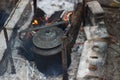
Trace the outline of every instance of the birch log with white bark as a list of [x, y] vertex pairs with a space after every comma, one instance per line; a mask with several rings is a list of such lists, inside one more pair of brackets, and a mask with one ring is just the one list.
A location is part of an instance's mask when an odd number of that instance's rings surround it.
[[[16, 3], [16, 5], [10, 14], [10, 16], [8, 18], [5, 23], [4, 26], [6, 28], [7, 31], [7, 34], [8, 34], [9, 43], [11, 43], [12, 45], [9, 44], [9, 46], [12, 46], [10, 48], [13, 49], [14, 47], [13, 45], [14, 44], [14, 41], [15, 39], [11, 40], [11, 37], [12, 37], [17, 34], [13, 34], [15, 29], [19, 28], [19, 27], [21, 27], [22, 25], [25, 26], [25, 25], [28, 26], [30, 24], [31, 21], [29, 21], [32, 15], [32, 8], [31, 8], [31, 5], [29, 0], [21, 0]], [[0, 33], [0, 76], [3, 75], [6, 71], [8, 69], [9, 66], [11, 67], [11, 64], [9, 65], [8, 62], [10, 62], [10, 57], [8, 56], [13, 53], [10, 51], [9, 47], [6, 44], [7, 44], [6, 40], [5, 39], [4, 33], [2, 29], [1, 33]], [[29, 13], [29, 16], [27, 12], [31, 12]], [[27, 21], [29, 21], [29, 24], [28, 23]], [[25, 20], [27, 20], [26, 23]], [[25, 15], [27, 15], [26, 17]], [[29, 18], [29, 20], [27, 20]], [[18, 27], [16, 28], [16, 27]], [[32, 20], [32, 19], [31, 20]], [[9, 71], [9, 70], [8, 71]]]
[[106, 59], [107, 53], [106, 55], [107, 47], [107, 42], [101, 39], [107, 37], [108, 37], [108, 32], [107, 34], [106, 28], [102, 28], [97, 26], [88, 26], [84, 28], [86, 34], [87, 40], [84, 45], [84, 46], [80, 60], [78, 71], [77, 76], [77, 80], [104, 80], [104, 76], [105, 72], [104, 71], [104, 67]]

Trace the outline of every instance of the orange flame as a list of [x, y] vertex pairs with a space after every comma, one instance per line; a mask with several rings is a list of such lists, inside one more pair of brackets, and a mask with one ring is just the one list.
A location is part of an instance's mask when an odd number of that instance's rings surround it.
[[38, 23], [39, 22], [35, 19], [32, 23], [33, 25], [37, 25]]
[[72, 11], [65, 13], [63, 17], [64, 22], [65, 21], [68, 21], [69, 19], [69, 17], [72, 13]]

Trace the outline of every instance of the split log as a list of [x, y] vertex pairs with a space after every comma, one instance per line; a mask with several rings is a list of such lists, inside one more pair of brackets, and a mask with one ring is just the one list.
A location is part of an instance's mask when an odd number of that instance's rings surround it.
[[87, 2], [87, 19], [85, 20], [89, 20], [90, 23], [91, 21], [91, 25], [94, 26], [98, 24], [100, 23], [98, 22], [104, 21], [104, 11], [100, 4], [99, 5], [98, 1], [90, 1], [92, 2]]
[[[78, 5], [77, 3], [75, 10], [74, 10], [72, 15], [70, 17], [70, 23], [67, 28], [70, 28], [67, 30], [66, 28], [66, 34], [65, 32], [66, 39], [67, 40], [63, 41], [63, 45], [65, 45], [64, 49], [62, 51], [62, 55], [63, 59], [62, 57], [63, 71], [64, 69], [63, 74], [63, 80], [68, 80], [67, 69], [67, 64], [66, 66], [67, 62], [67, 56], [64, 55], [69, 54], [72, 52], [72, 48], [75, 43], [81, 24], [82, 19], [81, 21], [82, 11], [82, 5], [80, 2]], [[65, 42], [66, 44], [67, 45], [64, 44]]]
[[[106, 56], [107, 56], [106, 52], [107, 48], [107, 42], [103, 40], [101, 39], [103, 38], [108, 37], [108, 32], [107, 34], [106, 28], [103, 28], [95, 26], [88, 26], [84, 28], [86, 34], [87, 40], [84, 45], [84, 46], [80, 60], [78, 71], [77, 78], [77, 80], [104, 80], [104, 73], [105, 75], [104, 69], [104, 65], [106, 61]], [[97, 39], [98, 37], [99, 39]], [[99, 40], [100, 38], [101, 40]]]
[[[9, 42], [7, 42], [6, 43], [5, 38], [3, 30], [1, 30], [0, 37], [0, 57], [1, 55], [0, 60], [0, 76], [4, 74], [8, 68], [8, 63], [9, 61], [11, 64], [9, 66], [13, 67], [11, 66], [13, 66], [12, 61], [11, 63], [12, 59], [11, 61], [12, 57], [11, 59], [12, 54], [12, 50], [14, 45], [13, 45], [15, 42], [15, 38], [17, 34], [16, 31], [17, 33], [17, 28], [18, 30], [20, 26], [21, 27], [24, 23], [25, 26], [25, 20], [27, 19], [29, 19], [25, 16], [29, 9], [31, 11], [32, 10], [31, 7], [27, 7], [30, 6], [31, 6], [30, 1], [28, 0], [21, 0], [20, 2], [19, 0], [17, 4], [16, 2], [16, 5], [14, 9], [12, 11], [10, 15], [5, 23], [3, 27], [6, 28], [7, 33], [6, 34], [8, 33], [8, 36]], [[31, 12], [30, 11], [29, 17], [30, 17]]]
[[[74, 10], [72, 15], [71, 16], [71, 27], [69, 31], [69, 36], [73, 37], [72, 38], [72, 40], [69, 46], [71, 48], [72, 48], [76, 40], [77, 36], [78, 35], [81, 24], [82, 18], [82, 3], [78, 3], [76, 6], [75, 10]], [[71, 51], [71, 50], [70, 49], [70, 51]]]
[[84, 26], [85, 33], [88, 40], [92, 39], [103, 38], [108, 37], [108, 35], [107, 31], [105, 27], [91, 26], [86, 26], [85, 28]]

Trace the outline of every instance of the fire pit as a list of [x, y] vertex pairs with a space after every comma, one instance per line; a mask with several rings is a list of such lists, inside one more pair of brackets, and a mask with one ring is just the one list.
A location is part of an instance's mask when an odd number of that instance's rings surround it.
[[[46, 75], [55, 75], [55, 76], [61, 73], [62, 73], [62, 66], [61, 51], [62, 51], [61, 44], [62, 43], [61, 38], [63, 35], [64, 31], [61, 29], [57, 27], [47, 27], [49, 28], [45, 28], [38, 31], [33, 34], [33, 36], [31, 35], [28, 37], [29, 32], [28, 34], [27, 32], [23, 39], [22, 42], [23, 40], [23, 45], [21, 47], [22, 50], [21, 50], [23, 54], [21, 55], [24, 55], [28, 60], [33, 61], [35, 62], [38, 69], [38, 70]], [[68, 57], [68, 65], [70, 65], [71, 59], [70, 60], [70, 55], [68, 55], [69, 59]]]
[[[43, 73], [47, 76], [56, 76], [62, 73], [63, 72], [62, 65], [62, 55], [61, 57], [62, 49], [62, 38], [64, 34], [64, 31], [66, 27], [64, 24], [65, 24], [64, 21], [58, 22], [56, 21], [56, 22], [52, 24], [51, 22], [50, 24], [51, 26], [47, 25], [50, 27], [45, 26], [41, 26], [38, 22], [38, 24], [33, 24], [33, 22], [30, 26], [31, 29], [27, 29], [25, 30], [29, 32], [25, 32], [25, 35], [20, 34], [20, 38], [22, 42], [21, 47], [19, 48], [21, 52], [20, 52], [23, 56], [30, 61], [34, 61], [39, 71]], [[71, 61], [71, 59], [70, 54], [66, 55], [68, 56], [68, 66], [70, 65]], [[56, 14], [52, 14], [54, 15], [58, 14], [59, 12], [57, 12]], [[39, 22], [41, 21], [38, 21], [39, 19], [36, 20]], [[61, 12], [60, 10], [61, 15], [62, 14]], [[34, 20], [33, 20], [34, 22], [36, 21]], [[54, 25], [58, 24], [57, 25], [57, 26]], [[43, 24], [45, 23], [44, 21]], [[56, 19], [56, 17], [54, 18]], [[64, 30], [63, 28], [64, 26]], [[64, 25], [61, 25], [62, 24]]]

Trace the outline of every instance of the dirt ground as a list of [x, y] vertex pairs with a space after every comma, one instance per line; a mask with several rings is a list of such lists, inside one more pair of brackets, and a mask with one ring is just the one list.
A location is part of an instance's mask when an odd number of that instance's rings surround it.
[[107, 26], [106, 26], [109, 33], [110, 34], [116, 38], [117, 42], [116, 44], [110, 44], [108, 49], [108, 53], [106, 65], [106, 69], [104, 70], [106, 70], [106, 74], [105, 75], [107, 80], [120, 80], [120, 8], [118, 9], [116, 9], [104, 8], [106, 14], [105, 15], [105, 21], [107, 22]]

